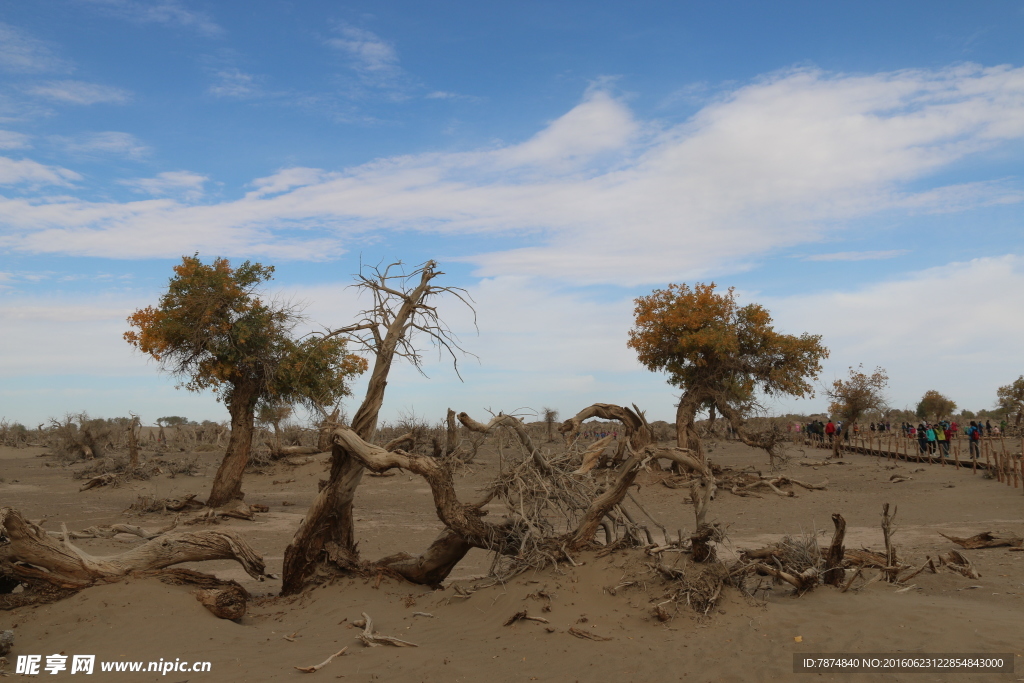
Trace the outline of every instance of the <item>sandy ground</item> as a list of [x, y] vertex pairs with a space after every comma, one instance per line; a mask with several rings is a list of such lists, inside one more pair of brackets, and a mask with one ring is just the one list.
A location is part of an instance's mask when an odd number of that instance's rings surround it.
[[[54, 604], [0, 613], [0, 629], [13, 628], [17, 637], [8, 672], [18, 654], [95, 654], [98, 661], [209, 660], [211, 673], [95, 673], [89, 680], [194, 682], [303, 680], [295, 666], [310, 666], [348, 645], [348, 652], [313, 675], [321, 679], [364, 681], [841, 681], [1024, 681], [1024, 553], [1001, 548], [964, 551], [982, 575], [975, 581], [950, 572], [919, 574], [905, 593], [881, 581], [847, 594], [826, 586], [797, 598], [783, 585], [751, 597], [727, 588], [717, 609], [704, 618], [684, 609], [665, 624], [652, 617], [651, 604], [663, 591], [638, 551], [578, 558], [583, 565], [522, 575], [507, 584], [480, 588], [467, 598], [458, 596], [455, 585], [471, 589], [490, 564], [483, 551], [473, 551], [439, 592], [392, 580], [343, 580], [294, 598], [278, 599], [279, 581], [256, 583], [231, 562], [207, 562], [191, 567], [241, 581], [257, 598], [239, 623], [216, 619], [190, 595], [190, 590], [147, 579], [94, 587]], [[831, 512], [842, 512], [848, 523], [846, 547], [881, 549], [880, 513], [884, 502], [897, 506], [899, 555], [914, 562], [955, 547], [937, 532], [965, 536], [984, 531], [1024, 534], [1024, 492], [967, 471], [933, 465], [896, 464], [871, 456], [848, 455], [844, 464], [817, 468], [799, 466], [799, 461], [821, 460], [823, 451], [796, 452], [785, 473], [808, 482], [830, 481], [826, 491], [798, 491], [796, 497], [741, 498], [723, 491], [713, 503], [710, 518], [728, 524], [728, 541], [719, 550], [723, 557], [779, 539], [783, 534], [820, 533], [824, 545], [832, 534]], [[0, 449], [0, 505], [16, 507], [31, 519], [48, 518], [47, 529], [74, 528], [128, 521], [148, 527], [162, 527], [170, 518], [157, 514], [129, 518], [122, 512], [140, 495], [171, 497], [208, 492], [219, 454], [204, 453], [200, 475], [167, 477], [78, 493], [79, 482], [39, 448]], [[366, 558], [425, 548], [440, 529], [426, 484], [402, 472], [392, 477], [364, 477], [357, 501], [360, 548]], [[226, 521], [264, 555], [270, 572], [279, 572], [283, 552], [325, 472], [326, 454], [299, 468], [279, 464], [272, 473], [245, 477], [246, 501], [271, 507], [254, 522]], [[1012, 653], [1018, 674], [941, 673], [793, 673], [794, 653]], [[642, 474], [635, 494], [647, 510], [670, 529], [693, 529], [693, 514], [686, 492], [660, 485], [660, 475]], [[363, 611], [371, 615], [379, 632], [417, 643], [418, 648], [364, 647], [351, 624]], [[764, 455], [733, 443], [718, 447], [711, 457], [721, 465], [767, 467]], [[467, 497], [494, 474], [495, 456], [484, 452], [478, 464], [460, 474], [459, 485]], [[75, 542], [93, 555], [117, 554], [141, 541], [135, 537]], [[509, 616], [523, 608], [551, 623], [524, 621], [503, 627]], [[568, 633], [571, 627], [611, 640], [582, 640]], [[611, 592], [625, 577], [640, 579], [637, 585]], [[911, 476], [911, 481], [889, 483], [893, 472]]]

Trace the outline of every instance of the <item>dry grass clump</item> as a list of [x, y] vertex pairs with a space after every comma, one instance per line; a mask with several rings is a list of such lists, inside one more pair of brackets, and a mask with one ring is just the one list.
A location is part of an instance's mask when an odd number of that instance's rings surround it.
[[662, 579], [662, 594], [650, 601], [654, 616], [661, 621], [668, 621], [678, 616], [683, 607], [702, 616], [706, 616], [717, 605], [725, 585], [732, 583], [729, 570], [725, 565], [717, 561], [698, 563], [682, 555], [677, 555], [672, 565], [664, 564], [660, 553], [654, 562], [647, 562], [646, 566]]

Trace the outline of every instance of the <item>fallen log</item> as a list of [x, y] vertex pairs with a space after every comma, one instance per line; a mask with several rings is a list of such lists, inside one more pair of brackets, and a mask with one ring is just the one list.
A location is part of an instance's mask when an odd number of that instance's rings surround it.
[[229, 531], [209, 531], [166, 533], [118, 555], [106, 557], [95, 557], [74, 546], [66, 529], [60, 541], [26, 519], [14, 508], [2, 507], [0, 514], [0, 575], [27, 588], [20, 594], [11, 594], [12, 588], [0, 596], [0, 609], [64, 598], [92, 584], [116, 582], [135, 572], [159, 570], [181, 563], [221, 559], [235, 559], [250, 576], [262, 580], [265, 575], [265, 566], [261, 557], [242, 539]]
[[101, 538], [108, 539], [122, 533], [137, 536], [146, 540], [150, 540], [174, 529], [177, 525], [178, 518], [177, 515], [171, 524], [161, 529], [155, 530], [148, 530], [135, 525], [123, 524], [92, 526], [80, 531], [59, 532], [55, 531], [47, 531], [49, 535], [56, 538], [62, 538], [66, 535], [69, 539], [78, 539]]
[[939, 532], [939, 535], [966, 549], [994, 548], [995, 547], [1021, 547], [1024, 539], [1015, 536], [1003, 537], [995, 535], [991, 532], [986, 531], [966, 538], [951, 536]]

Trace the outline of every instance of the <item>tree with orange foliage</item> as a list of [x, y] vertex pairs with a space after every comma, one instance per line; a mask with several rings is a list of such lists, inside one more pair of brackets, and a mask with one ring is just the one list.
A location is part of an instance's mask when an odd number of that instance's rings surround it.
[[786, 335], [774, 330], [769, 312], [758, 304], [738, 305], [732, 287], [725, 293], [717, 293], [715, 284], [696, 283], [692, 289], [687, 284], [671, 285], [635, 300], [635, 327], [630, 331], [628, 346], [636, 350], [640, 361], [651, 370], [668, 372], [668, 382], [683, 391], [676, 413], [677, 446], [693, 450], [702, 462], [704, 454], [695, 425], [696, 414], [703, 409], [721, 412], [744, 441], [765, 448], [763, 443], [745, 438], [742, 427], [744, 414], [753, 406], [758, 391], [769, 396], [786, 395], [800, 397], [814, 395], [810, 381], [820, 373], [822, 360], [829, 355], [818, 334]]
[[193, 392], [211, 388], [226, 405], [231, 417], [231, 433], [225, 456], [217, 472], [207, 504], [214, 508], [242, 498], [241, 479], [250, 455], [256, 408], [261, 402], [304, 403], [313, 406], [331, 405], [348, 393], [347, 379], [366, 370], [366, 360], [348, 353], [343, 338], [295, 340], [291, 332], [301, 318], [295, 307], [265, 302], [257, 295], [258, 286], [271, 279], [275, 268], [248, 261], [233, 269], [227, 259], [217, 258], [208, 266], [196, 256], [182, 258], [158, 306], [136, 310], [127, 320], [134, 329], [123, 334], [126, 341], [159, 362], [162, 369], [184, 379], [181, 385]]
[[[832, 416], [843, 419], [843, 431], [848, 439], [850, 431], [863, 415], [872, 411], [880, 411], [885, 409], [886, 403], [884, 392], [889, 379], [885, 370], [878, 366], [870, 376], [863, 369], [863, 364], [856, 367], [849, 367], [849, 380], [835, 379], [827, 394], [831, 401], [829, 409]], [[833, 438], [833, 454], [838, 458], [840, 451], [840, 438]]]

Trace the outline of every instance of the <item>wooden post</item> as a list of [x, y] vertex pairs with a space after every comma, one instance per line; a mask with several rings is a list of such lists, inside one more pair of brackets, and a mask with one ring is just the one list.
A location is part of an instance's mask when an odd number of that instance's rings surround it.
[[959, 450], [960, 452], [959, 440], [957, 437], [952, 444], [953, 457], [958, 470], [961, 466], [959, 459]]
[[983, 436], [981, 439], [981, 448], [984, 453], [986, 465], [986, 469], [988, 469], [991, 473], [990, 449], [988, 443]]
[[[1010, 463], [1009, 456], [1006, 449], [1005, 439], [1001, 432], [1000, 434], [1001, 454], [1003, 475], [1004, 479], [1004, 482], [1008, 487], [1011, 483], [1011, 476], [1008, 465]], [[1015, 468], [1014, 473], [1015, 475]]]

